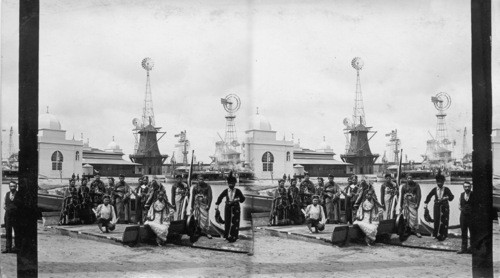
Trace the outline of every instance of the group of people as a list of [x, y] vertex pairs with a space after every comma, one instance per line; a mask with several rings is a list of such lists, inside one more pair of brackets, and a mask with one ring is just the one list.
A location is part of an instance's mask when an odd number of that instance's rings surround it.
[[[189, 213], [187, 204], [190, 194], [190, 189], [181, 175], [176, 175], [176, 182], [172, 185], [170, 202], [162, 184], [156, 180], [149, 181], [148, 176], [140, 177], [138, 186], [134, 190], [125, 182], [123, 174], [119, 176], [119, 182], [115, 184], [114, 178], [110, 177], [106, 186], [97, 174], [90, 186], [86, 186], [88, 182], [84, 177], [78, 189], [74, 179], [70, 179], [70, 184], [65, 193], [59, 225], [84, 224], [96, 223], [103, 234], [114, 230], [117, 223], [131, 223], [148, 226], [157, 236], [156, 242], [161, 245], [166, 242], [170, 221], [184, 220], [187, 215], [192, 215], [198, 227], [197, 234], [212, 238], [212, 234], [209, 213], [213, 199], [211, 186], [205, 182], [203, 176], [199, 175], [197, 181], [192, 188], [191, 209]], [[238, 240], [240, 216], [241, 212], [240, 205], [246, 199], [240, 189], [235, 188], [237, 180], [231, 173], [227, 179], [228, 188], [222, 192], [215, 203], [217, 212], [224, 198], [226, 199], [223, 224], [225, 223], [224, 236], [230, 243]], [[131, 219], [131, 210], [132, 196], [135, 196], [135, 218]]]
[[88, 224], [96, 222], [97, 218], [95, 211], [99, 205], [104, 204], [107, 198], [109, 203], [115, 208], [117, 223], [129, 223], [130, 219], [130, 196], [135, 193], [124, 180], [124, 176], [120, 175], [117, 184], [113, 177], [108, 178], [108, 184], [106, 184], [100, 179], [100, 175], [96, 175], [89, 187], [87, 178], [82, 178], [81, 184], [77, 189], [75, 180], [71, 179], [68, 188], [65, 190], [60, 219], [60, 225], [84, 224]]
[[[328, 181], [325, 185], [322, 178], [318, 178], [318, 182], [315, 186], [307, 173], [297, 188], [297, 179], [291, 179], [289, 188], [285, 188], [285, 180], [279, 180], [279, 187], [274, 191], [270, 219], [270, 225], [306, 224], [311, 233], [321, 231], [327, 223], [336, 224], [341, 223], [358, 225], [364, 234], [366, 243], [370, 245], [375, 241], [379, 222], [381, 220], [393, 219], [397, 217], [397, 206], [399, 202], [399, 214], [404, 220], [402, 230], [404, 236], [414, 235], [420, 238], [418, 211], [421, 203], [422, 195], [420, 185], [409, 175], [401, 181], [401, 196], [397, 185], [390, 174], [385, 174], [385, 180], [380, 189], [380, 202], [372, 184], [364, 179], [358, 182], [357, 176], [353, 175], [348, 178], [348, 185], [342, 189], [334, 181], [333, 175], [328, 175]], [[436, 240], [443, 241], [448, 237], [449, 219], [449, 202], [455, 199], [450, 189], [444, 185], [445, 178], [439, 171], [436, 176], [436, 187], [429, 192], [424, 201], [424, 207], [427, 212], [427, 206], [434, 197], [433, 220], [434, 227], [432, 235]], [[470, 226], [470, 220], [472, 195], [470, 182], [464, 182], [464, 192], [460, 197], [460, 220], [462, 232], [462, 247], [459, 253], [471, 252], [467, 247], [467, 233]], [[346, 217], [340, 218], [340, 195], [344, 196], [343, 204]], [[397, 200], [400, 195], [401, 200]]]
[[[288, 188], [285, 187], [285, 180], [279, 180], [279, 186], [274, 192], [270, 220], [270, 225], [278, 225], [301, 224], [307, 221], [307, 217], [308, 208], [311, 204], [315, 207], [319, 205], [323, 211], [324, 216], [320, 222], [332, 224], [347, 223], [352, 224], [355, 219], [358, 209], [365, 198], [368, 191], [373, 190], [373, 186], [366, 180], [361, 180], [359, 183], [356, 175], [351, 176], [348, 180], [348, 185], [342, 190], [338, 184], [334, 182], [334, 176], [329, 174], [328, 179], [325, 185], [323, 178], [319, 177], [316, 185], [311, 181], [309, 175], [305, 174], [304, 179], [297, 188], [297, 179], [292, 179]], [[382, 203], [377, 202], [377, 204], [385, 212], [384, 216], [387, 220], [391, 214], [390, 211], [394, 210], [392, 201], [397, 192], [397, 187], [392, 181], [390, 175], [386, 175], [386, 182], [382, 185], [381, 192]], [[345, 217], [341, 218], [341, 205], [344, 206], [345, 213]], [[341, 204], [341, 196], [344, 196], [345, 202]]]

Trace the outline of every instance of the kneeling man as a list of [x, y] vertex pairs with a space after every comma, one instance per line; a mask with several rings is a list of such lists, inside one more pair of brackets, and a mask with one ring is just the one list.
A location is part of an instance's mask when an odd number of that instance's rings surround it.
[[310, 233], [313, 233], [312, 229], [313, 227], [315, 228], [315, 232], [318, 233], [318, 231], [323, 231], [325, 227], [326, 219], [325, 214], [323, 208], [319, 203], [319, 196], [315, 195], [314, 195], [312, 199], [312, 204], [308, 205], [305, 211], [306, 223]]

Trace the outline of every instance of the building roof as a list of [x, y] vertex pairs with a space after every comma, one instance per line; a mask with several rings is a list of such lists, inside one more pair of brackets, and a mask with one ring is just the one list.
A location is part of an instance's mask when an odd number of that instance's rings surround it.
[[140, 164], [128, 161], [121, 159], [94, 159], [84, 158], [82, 161], [82, 163], [90, 164], [93, 165], [98, 164], [117, 165], [142, 165]]
[[300, 159], [295, 158], [294, 160], [294, 164], [309, 165], [352, 165], [351, 163], [347, 163], [345, 162], [339, 161], [332, 159], [328, 160], [324, 159]]
[[251, 119], [249, 130], [260, 130], [271, 131], [271, 125], [269, 121], [263, 116], [259, 114], [254, 114]]
[[60, 122], [57, 118], [57, 117], [47, 112], [48, 113], [43, 113], [39, 115], [38, 120], [38, 128], [41, 129], [60, 130], [61, 130], [61, 126]]

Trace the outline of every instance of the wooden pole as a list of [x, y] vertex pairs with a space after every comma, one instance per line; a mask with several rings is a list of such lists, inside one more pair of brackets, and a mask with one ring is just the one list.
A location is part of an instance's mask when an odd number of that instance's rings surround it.
[[38, 212], [37, 208], [38, 148], [38, 141], [37, 137], [38, 129], [38, 101], [39, 95], [38, 91], [39, 39], [39, 0], [21, 0], [20, 5], [19, 36], [19, 137], [20, 150], [19, 155], [19, 193], [24, 203], [20, 212], [21, 217], [17, 220], [20, 227], [16, 237], [20, 236], [22, 244], [17, 257], [17, 271], [18, 277], [37, 277], [38, 262], [37, 257], [37, 224]]
[[491, 148], [492, 104], [491, 63], [491, 0], [471, 0], [471, 14], [472, 48], [471, 52], [472, 78], [473, 147], [473, 182], [474, 200], [472, 208], [471, 242], [472, 248], [472, 265], [473, 277], [493, 277], [492, 242], [492, 157]]

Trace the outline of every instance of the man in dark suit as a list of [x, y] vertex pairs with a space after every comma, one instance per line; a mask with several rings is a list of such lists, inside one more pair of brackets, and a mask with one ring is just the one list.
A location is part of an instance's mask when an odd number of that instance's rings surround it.
[[[18, 222], [18, 214], [22, 204], [22, 200], [17, 191], [17, 182], [11, 181], [9, 185], [10, 191], [5, 196], [5, 200], [4, 204], [5, 214], [4, 218], [6, 233], [6, 249], [1, 252], [4, 253], [16, 253], [21, 245], [21, 241], [18, 235], [18, 226], [16, 222]], [[15, 234], [15, 248], [12, 248], [12, 233], [13, 229]]]
[[467, 253], [471, 253], [469, 248], [467, 248], [468, 244], [468, 229], [470, 232], [470, 228], [472, 223], [472, 211], [473, 193], [471, 190], [471, 186], [470, 182], [465, 181], [463, 185], [465, 191], [461, 193], [459, 206], [460, 212], [460, 219], [461, 235], [462, 241], [461, 250], [456, 253], [460, 254]]

